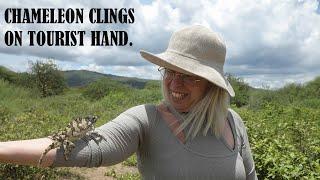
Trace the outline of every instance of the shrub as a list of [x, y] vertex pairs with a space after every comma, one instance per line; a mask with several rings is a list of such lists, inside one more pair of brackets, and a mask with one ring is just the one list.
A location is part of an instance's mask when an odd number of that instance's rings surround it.
[[256, 110], [252, 110], [244, 108], [235, 110], [238, 111], [245, 123], [248, 130], [250, 145], [252, 150], [257, 173], [259, 179], [315, 179], [320, 178], [320, 171], [319, 159], [320, 157], [319, 138], [315, 138], [319, 135], [319, 123], [320, 111], [316, 109], [307, 108], [303, 106], [280, 104], [276, 102], [263, 104], [263, 108]]
[[13, 83], [18, 85], [24, 87], [32, 89], [35, 89], [36, 85], [35, 83], [35, 79], [33, 77], [30, 73], [25, 72], [23, 73], [17, 73], [15, 77], [15, 79]]
[[153, 90], [160, 91], [161, 86], [161, 82], [156, 80], [151, 80], [147, 82], [146, 83], [144, 87], [144, 89]]
[[91, 100], [98, 100], [104, 97], [110, 93], [113, 92], [119, 92], [129, 90], [129, 87], [120, 83], [120, 82], [113, 80], [109, 78], [102, 78], [98, 80], [89, 84], [86, 88], [85, 86], [83, 93], [82, 93], [84, 97], [88, 98]]
[[15, 72], [11, 71], [8, 69], [2, 66], [0, 66], [0, 79], [6, 80], [7, 81], [11, 83], [12, 83], [15, 78]]
[[235, 104], [238, 107], [240, 107], [248, 104], [249, 102], [249, 92], [250, 88], [248, 84], [244, 82], [242, 78], [240, 78], [233, 76], [229, 74], [228, 73], [227, 78], [228, 80], [231, 84], [235, 92], [235, 98], [234, 96], [231, 100], [231, 104]]
[[66, 82], [63, 76], [59, 70], [58, 69], [57, 65], [52, 62], [54, 61], [48, 60], [47, 62], [41, 61], [37, 61], [34, 63], [31, 62], [31, 74], [36, 86], [39, 90], [41, 94], [42, 97], [47, 97], [49, 96], [61, 94], [66, 87]]

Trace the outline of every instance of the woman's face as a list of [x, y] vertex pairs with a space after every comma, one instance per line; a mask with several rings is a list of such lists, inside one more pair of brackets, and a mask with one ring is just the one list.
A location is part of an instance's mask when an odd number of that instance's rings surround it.
[[202, 78], [195, 76], [186, 75], [182, 73], [170, 70], [167, 70], [166, 73], [168, 75], [164, 75], [163, 81], [164, 85], [164, 90], [167, 95], [168, 100], [178, 112], [188, 112], [192, 106], [193, 105], [203, 98], [207, 91], [209, 85], [208, 81]]

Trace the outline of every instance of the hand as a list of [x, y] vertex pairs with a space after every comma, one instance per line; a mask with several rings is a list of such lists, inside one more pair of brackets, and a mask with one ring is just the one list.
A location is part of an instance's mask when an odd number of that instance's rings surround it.
[[[42, 138], [38, 139], [24, 140], [16, 141], [0, 142], [0, 163], [10, 163], [22, 165], [29, 165], [36, 166], [40, 157], [42, 153], [52, 142], [52, 140], [48, 138]], [[53, 149], [47, 153], [43, 160], [42, 167], [46, 167], [50, 166], [53, 162], [56, 154], [56, 149]]]

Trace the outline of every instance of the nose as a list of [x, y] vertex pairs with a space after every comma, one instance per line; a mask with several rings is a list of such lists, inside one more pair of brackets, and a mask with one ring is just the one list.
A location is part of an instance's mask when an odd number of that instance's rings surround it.
[[182, 79], [180, 74], [175, 74], [175, 75], [172, 80], [171, 79], [170, 86], [171, 88], [175, 88], [180, 87], [184, 85], [183, 79]]

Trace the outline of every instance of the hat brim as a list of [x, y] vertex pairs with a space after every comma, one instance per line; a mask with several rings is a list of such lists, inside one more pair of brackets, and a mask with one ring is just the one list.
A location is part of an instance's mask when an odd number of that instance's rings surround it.
[[140, 53], [143, 58], [159, 66], [164, 67], [184, 73], [189, 74], [193, 74], [199, 76], [220, 87], [224, 89], [228, 92], [230, 96], [234, 97], [235, 93], [231, 85], [225, 77], [213, 67], [203, 64], [199, 61], [197, 61], [192, 58], [176, 53], [168, 51], [163, 52], [165, 53], [155, 54], [142, 50], [140, 50]]

